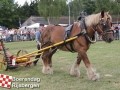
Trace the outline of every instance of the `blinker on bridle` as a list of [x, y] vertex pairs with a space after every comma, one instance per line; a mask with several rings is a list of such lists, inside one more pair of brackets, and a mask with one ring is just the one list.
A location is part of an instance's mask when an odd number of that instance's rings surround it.
[[[109, 20], [111, 18], [107, 18], [107, 21], [104, 21], [104, 18], [101, 18], [100, 21], [96, 26], [97, 27], [98, 25], [99, 29], [100, 29], [104, 32], [101, 32], [101, 35], [108, 34], [106, 33], [111, 33], [111, 31], [114, 35], [114, 31], [111, 29], [109, 25], [108, 26]], [[99, 26], [100, 24], [102, 27], [102, 28]], [[112, 22], [111, 25], [112, 27]], [[107, 22], [108, 22], [108, 23], [107, 24]]]

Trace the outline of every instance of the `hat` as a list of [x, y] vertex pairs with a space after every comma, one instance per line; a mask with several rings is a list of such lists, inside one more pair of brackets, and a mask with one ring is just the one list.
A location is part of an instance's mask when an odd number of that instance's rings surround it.
[[40, 24], [40, 26], [44, 26], [44, 24]]

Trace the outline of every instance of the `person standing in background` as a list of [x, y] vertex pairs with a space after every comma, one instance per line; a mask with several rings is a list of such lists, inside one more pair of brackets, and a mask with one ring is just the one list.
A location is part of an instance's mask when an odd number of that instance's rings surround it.
[[[37, 49], [40, 50], [41, 48], [41, 42], [40, 41], [41, 37], [41, 33], [43, 29], [44, 31], [44, 24], [40, 24], [40, 26], [38, 30], [38, 32], [37, 30], [35, 34], [35, 38], [37, 45]], [[35, 67], [37, 63], [40, 57], [40, 56], [41, 55], [36, 55], [35, 60], [33, 63]], [[37, 53], [39, 54], [39, 52]]]
[[118, 26], [115, 27], [116, 35], [116, 40], [119, 40], [119, 30]]

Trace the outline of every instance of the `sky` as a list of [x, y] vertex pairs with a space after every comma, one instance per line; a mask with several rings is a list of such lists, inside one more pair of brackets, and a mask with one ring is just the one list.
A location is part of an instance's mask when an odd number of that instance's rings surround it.
[[[35, 1], [34, 0], [16, 0], [14, 1], [19, 3], [18, 4], [22, 6], [23, 4], [24, 6], [25, 1], [27, 1], [29, 4], [31, 1]], [[67, 4], [71, 1], [73, 0], [67, 0]]]
[[34, 0], [15, 0], [15, 2], [19, 2], [17, 3], [22, 6], [23, 4], [24, 6], [25, 1], [27, 1], [29, 3]]

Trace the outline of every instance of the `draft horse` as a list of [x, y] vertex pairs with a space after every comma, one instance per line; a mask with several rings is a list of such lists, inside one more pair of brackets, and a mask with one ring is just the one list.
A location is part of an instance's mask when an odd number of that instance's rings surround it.
[[[90, 46], [92, 42], [94, 42], [92, 38], [94, 37], [96, 31], [100, 36], [101, 34], [102, 38], [104, 41], [109, 43], [113, 41], [114, 40], [113, 35], [113, 31], [111, 27], [112, 25], [112, 19], [111, 15], [107, 12], [102, 11], [99, 13], [90, 15], [85, 17], [84, 23], [86, 27], [86, 32], [83, 32], [82, 28], [81, 27], [82, 21], [78, 21], [73, 24], [71, 31], [69, 35], [69, 39], [70, 38], [74, 36], [78, 35], [78, 38], [74, 40], [67, 43], [65, 42], [64, 44], [57, 46], [45, 51], [44, 52], [42, 56], [43, 66], [42, 72], [45, 74], [51, 74], [53, 73], [52, 64], [52, 57], [53, 55], [56, 51], [58, 49], [66, 51], [68, 51], [70, 50], [78, 53], [77, 59], [72, 66], [70, 70], [70, 75], [76, 76], [79, 77], [80, 75], [79, 66], [81, 62], [82, 59], [86, 67], [88, 78], [91, 80], [95, 80], [99, 79], [99, 76], [93, 68], [86, 53]], [[52, 45], [61, 41], [65, 40], [65, 36], [66, 30], [65, 32], [65, 27], [64, 27], [57, 25], [48, 25], [42, 33], [41, 40], [42, 44], [42, 48], [47, 46]]]

